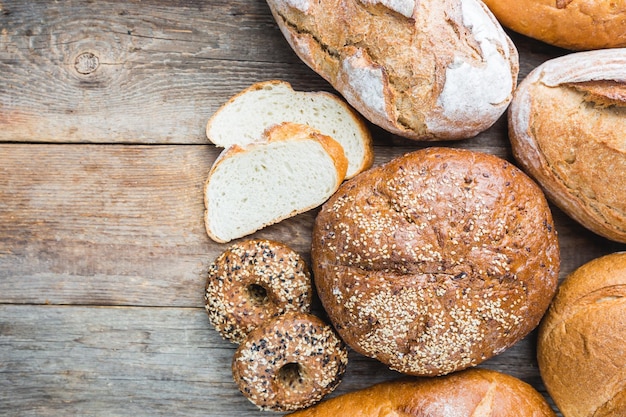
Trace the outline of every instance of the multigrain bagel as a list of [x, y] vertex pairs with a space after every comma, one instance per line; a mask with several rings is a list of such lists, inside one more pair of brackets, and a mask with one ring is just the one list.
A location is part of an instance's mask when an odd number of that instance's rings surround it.
[[316, 219], [312, 241], [312, 265], [319, 296], [333, 324], [348, 345], [364, 355], [376, 358], [398, 371], [415, 375], [441, 375], [475, 365], [513, 345], [537, 326], [556, 290], [560, 260], [557, 236], [548, 205], [539, 187], [518, 168], [496, 156], [453, 148], [430, 148], [405, 155], [359, 175], [345, 183], [323, 207]]
[[234, 343], [240, 343], [250, 331], [269, 319], [289, 311], [309, 312], [312, 296], [312, 287], [308, 265], [300, 255], [284, 244], [275, 241], [262, 239], [252, 239], [238, 242], [232, 245], [226, 250], [210, 265], [205, 290], [205, 306], [211, 323], [224, 338]]
[[249, 400], [263, 410], [284, 411], [292, 411], [312, 405], [334, 390], [339, 383], [345, 371], [348, 359], [345, 345], [330, 326], [317, 317], [308, 313], [288, 312], [267, 322], [250, 333], [236, 351], [232, 362], [233, 376], [241, 391]]

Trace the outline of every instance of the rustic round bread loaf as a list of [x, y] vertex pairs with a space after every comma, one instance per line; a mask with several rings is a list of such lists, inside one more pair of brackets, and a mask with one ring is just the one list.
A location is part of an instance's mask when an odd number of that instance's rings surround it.
[[559, 269], [559, 251], [557, 237], [548, 205], [539, 187], [519, 169], [502, 159], [492, 155], [454, 148], [429, 148], [408, 154], [365, 172], [346, 182], [322, 208], [315, 221], [312, 243], [312, 261], [315, 284], [324, 307], [340, 335], [356, 351], [379, 360], [400, 372], [417, 375], [441, 375], [475, 365], [511, 346], [529, 333], [539, 322], [555, 292]]
[[538, 362], [542, 378], [549, 393], [565, 417], [613, 417], [626, 415], [626, 251], [595, 259], [582, 266], [567, 277], [560, 287], [539, 329], [538, 342]]
[[476, 368], [437, 378], [408, 379], [380, 383], [365, 389], [348, 393], [325, 401], [307, 409], [289, 415], [293, 417], [326, 417], [345, 416], [376, 417], [420, 417], [424, 416], [469, 417], [495, 416], [502, 417], [555, 417], [555, 414], [541, 394], [528, 384], [512, 376], [486, 369]]
[[373, 123], [391, 132], [411, 139], [428, 140], [458, 139], [472, 137], [491, 126], [506, 110], [516, 85], [519, 66], [517, 50], [489, 9], [479, 0], [317, 0], [267, 0], [268, 4], [281, 31], [300, 59], [330, 83], [352, 106]]
[[573, 50], [584, 50], [622, 47], [626, 46], [626, 2], [607, 0], [518, 0], [514, 1], [500, 0], [485, 0], [485, 2], [503, 25], [517, 32], [553, 45]]
[[594, 232], [611, 240], [626, 243], [626, 48], [609, 50], [580, 52], [547, 61], [531, 72], [518, 87], [509, 111], [509, 133], [515, 158], [527, 173], [543, 187], [549, 199], [575, 220]]

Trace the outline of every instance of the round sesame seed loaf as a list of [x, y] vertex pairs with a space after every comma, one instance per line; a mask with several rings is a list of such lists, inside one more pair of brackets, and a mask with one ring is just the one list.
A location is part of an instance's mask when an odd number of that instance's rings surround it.
[[344, 184], [323, 207], [316, 220], [312, 244], [312, 262], [315, 284], [324, 307], [340, 335], [356, 351], [374, 358], [403, 373], [428, 376], [441, 375], [476, 365], [513, 345], [537, 326], [556, 291], [560, 261], [557, 237], [549, 207], [540, 188], [518, 168], [496, 156], [461, 149], [430, 148], [405, 155], [361, 174]]

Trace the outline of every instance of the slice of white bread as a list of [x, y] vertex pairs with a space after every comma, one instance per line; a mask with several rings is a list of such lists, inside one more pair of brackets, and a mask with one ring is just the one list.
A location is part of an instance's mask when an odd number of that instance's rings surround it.
[[233, 145], [222, 152], [211, 167], [205, 187], [205, 224], [208, 236], [217, 242], [224, 243], [250, 234], [264, 227], [321, 205], [334, 193], [345, 178], [348, 162], [342, 146], [335, 140], [306, 125], [291, 123], [283, 123], [269, 128], [263, 135], [264, 141], [245, 145]]
[[207, 123], [206, 132], [208, 139], [217, 146], [228, 147], [235, 144], [243, 145], [261, 140], [264, 131], [271, 126], [284, 122], [292, 122], [308, 125], [333, 138], [342, 145], [349, 163], [346, 178], [350, 178], [371, 166], [373, 162], [373, 148], [371, 135], [365, 123], [358, 113], [337, 96], [324, 91], [312, 92], [295, 91], [288, 82], [277, 80], [256, 83], [237, 94], [217, 110]]

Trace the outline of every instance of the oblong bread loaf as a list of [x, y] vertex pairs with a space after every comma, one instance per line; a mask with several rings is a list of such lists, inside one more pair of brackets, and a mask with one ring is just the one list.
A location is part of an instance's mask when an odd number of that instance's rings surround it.
[[539, 329], [537, 351], [540, 373], [550, 395], [566, 417], [614, 417], [626, 415], [626, 252], [618, 252], [591, 260], [570, 274], [562, 283]]
[[550, 200], [586, 228], [611, 240], [626, 242], [626, 48], [574, 53], [547, 61], [531, 72], [519, 85], [509, 111], [509, 132], [514, 156], [520, 164], [543, 188]]
[[554, 417], [555, 414], [541, 394], [528, 384], [512, 376], [495, 371], [479, 368], [475, 368], [443, 377], [418, 379], [406, 379], [380, 383], [367, 388], [345, 394], [325, 401], [307, 409], [290, 414], [291, 417], [324, 417], [347, 416], [374, 417], [421, 417], [425, 416], [470, 417], [496, 416], [501, 417]]
[[370, 167], [373, 162], [373, 147], [371, 135], [364, 121], [359, 114], [340, 98], [333, 94], [323, 91], [295, 91], [288, 82], [278, 80], [273, 80], [256, 83], [238, 93], [221, 106], [208, 121], [206, 128], [207, 138], [217, 146], [227, 147], [235, 144], [242, 145], [263, 140], [265, 130], [274, 125], [286, 122], [306, 124], [333, 138], [342, 145], [349, 164], [345, 178], [350, 178]]
[[267, 0], [273, 15], [284, 36], [302, 61], [332, 84], [354, 108], [375, 124], [395, 134], [418, 140], [448, 140], [472, 137], [491, 126], [506, 110], [516, 84], [519, 64], [517, 50], [487, 7], [480, 0], [408, 0], [394, 1], [372, 0]]
[[622, 1], [604, 0], [520, 0], [513, 1], [505, 0], [484, 0], [487, 5], [503, 25], [521, 34], [540, 40], [549, 44], [572, 50], [590, 50], [620, 47], [626, 47], [626, 2]]

